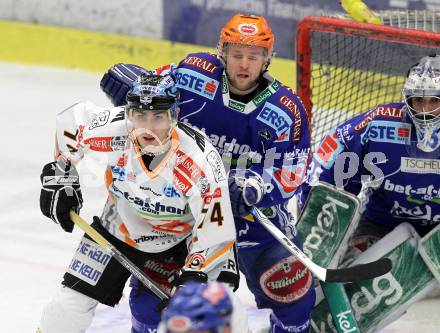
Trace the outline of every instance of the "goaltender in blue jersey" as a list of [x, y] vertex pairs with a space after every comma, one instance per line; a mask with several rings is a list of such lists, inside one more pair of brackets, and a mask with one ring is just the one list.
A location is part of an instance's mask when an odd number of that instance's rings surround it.
[[[410, 70], [403, 89], [404, 102], [380, 105], [349, 120], [334, 129], [324, 137], [314, 156], [308, 181], [313, 184], [317, 180], [328, 182], [355, 194], [360, 194], [363, 199], [364, 206], [360, 224], [352, 240], [353, 250], [364, 250], [401, 223], [409, 222], [422, 237], [440, 223], [440, 55], [421, 58], [419, 63], [413, 66]], [[308, 195], [305, 190], [303, 200]]]
[[[310, 314], [315, 298], [311, 274], [304, 265], [291, 255], [259, 223], [249, 223], [253, 219], [249, 212], [250, 205], [262, 208], [271, 221], [299, 246], [292, 218], [287, 209], [287, 203], [300, 189], [310, 157], [310, 138], [308, 118], [301, 102], [294, 92], [270, 76], [266, 71], [272, 57], [274, 37], [264, 17], [236, 14], [221, 31], [217, 54], [201, 53], [190, 54], [177, 65], [168, 65], [153, 72], [158, 73], [168, 71], [174, 75], [181, 94], [179, 121], [202, 130], [209, 138], [220, 154], [229, 173], [229, 187], [238, 239], [238, 258], [241, 271], [245, 274], [249, 288], [255, 296], [259, 308], [272, 308], [271, 332], [309, 332]], [[144, 69], [134, 65], [117, 64], [108, 71], [101, 82], [101, 86], [115, 105], [123, 104], [127, 89]], [[138, 319], [136, 308], [132, 305], [133, 317]]]

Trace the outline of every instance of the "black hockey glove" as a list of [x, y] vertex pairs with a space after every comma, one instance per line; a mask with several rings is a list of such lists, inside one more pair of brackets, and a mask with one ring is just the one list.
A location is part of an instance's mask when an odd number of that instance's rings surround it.
[[142, 73], [146, 72], [146, 70], [139, 66], [131, 64], [116, 64], [107, 71], [104, 75], [100, 82], [100, 86], [103, 91], [111, 101], [113, 105], [117, 106], [126, 105], [126, 96], [127, 92], [131, 89], [132, 85], [138, 78]]
[[[184, 288], [185, 283], [190, 282], [188, 281], [203, 283], [207, 283], [208, 277], [204, 272], [194, 271], [185, 271], [181, 270], [180, 272], [177, 272], [168, 279], [173, 287], [171, 293], [171, 297], [176, 293], [179, 288]], [[171, 299], [164, 299], [166, 300], [161, 300], [157, 307], [160, 314], [168, 305], [170, 300]]]
[[60, 224], [63, 229], [67, 232], [72, 232], [74, 224], [71, 220], [69, 215], [70, 209], [79, 214], [83, 202], [79, 180], [79, 175], [74, 167], [62, 161], [48, 163], [44, 166], [40, 178], [42, 185], [42, 189], [40, 195], [40, 208], [44, 216], [51, 218], [55, 223]]

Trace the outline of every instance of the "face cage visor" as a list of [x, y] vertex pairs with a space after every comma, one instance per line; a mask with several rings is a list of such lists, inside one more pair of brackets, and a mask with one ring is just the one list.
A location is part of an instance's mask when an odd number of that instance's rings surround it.
[[[139, 108], [126, 105], [125, 109], [126, 115], [126, 125], [127, 131], [132, 142], [138, 149], [140, 156], [144, 154], [154, 156], [161, 155], [170, 149], [171, 145], [171, 140], [172, 134], [177, 124], [177, 113], [175, 109], [164, 109], [162, 110], [146, 108]], [[136, 121], [133, 120], [134, 112], [145, 113], [145, 112], [158, 113], [166, 113], [169, 121], [167, 127], [168, 131], [166, 137], [163, 139], [159, 138], [154, 131], [140, 126], [136, 126]], [[154, 142], [159, 144], [149, 144], [141, 145], [139, 141], [142, 136], [145, 136], [149, 138], [154, 138]]]

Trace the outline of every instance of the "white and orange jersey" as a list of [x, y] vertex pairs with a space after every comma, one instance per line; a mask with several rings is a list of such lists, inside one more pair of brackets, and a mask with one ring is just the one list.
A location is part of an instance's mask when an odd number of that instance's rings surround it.
[[185, 269], [208, 271], [223, 263], [231, 253], [235, 239], [235, 231], [228, 190], [227, 179], [221, 158], [208, 139], [202, 133], [180, 123], [172, 132], [171, 148], [162, 160], [151, 172], [147, 169], [136, 145], [128, 138], [124, 109], [119, 107], [101, 108], [89, 102], [76, 104], [57, 115], [57, 153], [75, 162], [79, 161], [89, 151], [101, 152], [108, 158], [106, 177], [109, 194], [117, 207], [118, 217], [110, 222], [114, 225], [105, 226], [115, 237], [144, 252], [156, 253], [164, 251], [186, 239], [189, 252]]

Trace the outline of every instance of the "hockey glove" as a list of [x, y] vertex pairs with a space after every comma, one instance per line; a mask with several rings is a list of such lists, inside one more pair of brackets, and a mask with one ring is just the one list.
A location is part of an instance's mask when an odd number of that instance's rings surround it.
[[264, 182], [260, 175], [250, 170], [242, 170], [232, 169], [229, 173], [229, 177], [228, 181], [231, 204], [233, 215], [243, 217], [249, 214], [250, 207], [256, 205], [261, 201], [265, 191]]
[[83, 203], [79, 180], [79, 176], [75, 168], [68, 163], [61, 161], [48, 163], [44, 166], [40, 178], [42, 185], [42, 189], [40, 195], [40, 208], [44, 216], [51, 218], [55, 223], [60, 224], [63, 229], [67, 232], [72, 232], [74, 224], [69, 215], [71, 209], [75, 211], [78, 215]]
[[[181, 270], [180, 272], [176, 272], [171, 276], [169, 280], [173, 287], [171, 293], [171, 297], [180, 289], [184, 287], [185, 283], [192, 281], [191, 282], [207, 283], [208, 277], [205, 272], [195, 271], [189, 271]], [[161, 313], [163, 309], [168, 306], [170, 299], [165, 299], [158, 304], [158, 309]]]
[[132, 84], [137, 80], [141, 73], [145, 72], [146, 70], [139, 66], [131, 64], [116, 64], [107, 71], [104, 75], [100, 82], [100, 86], [103, 91], [111, 101], [113, 105], [117, 106], [126, 105], [126, 96], [127, 92], [131, 89]]

